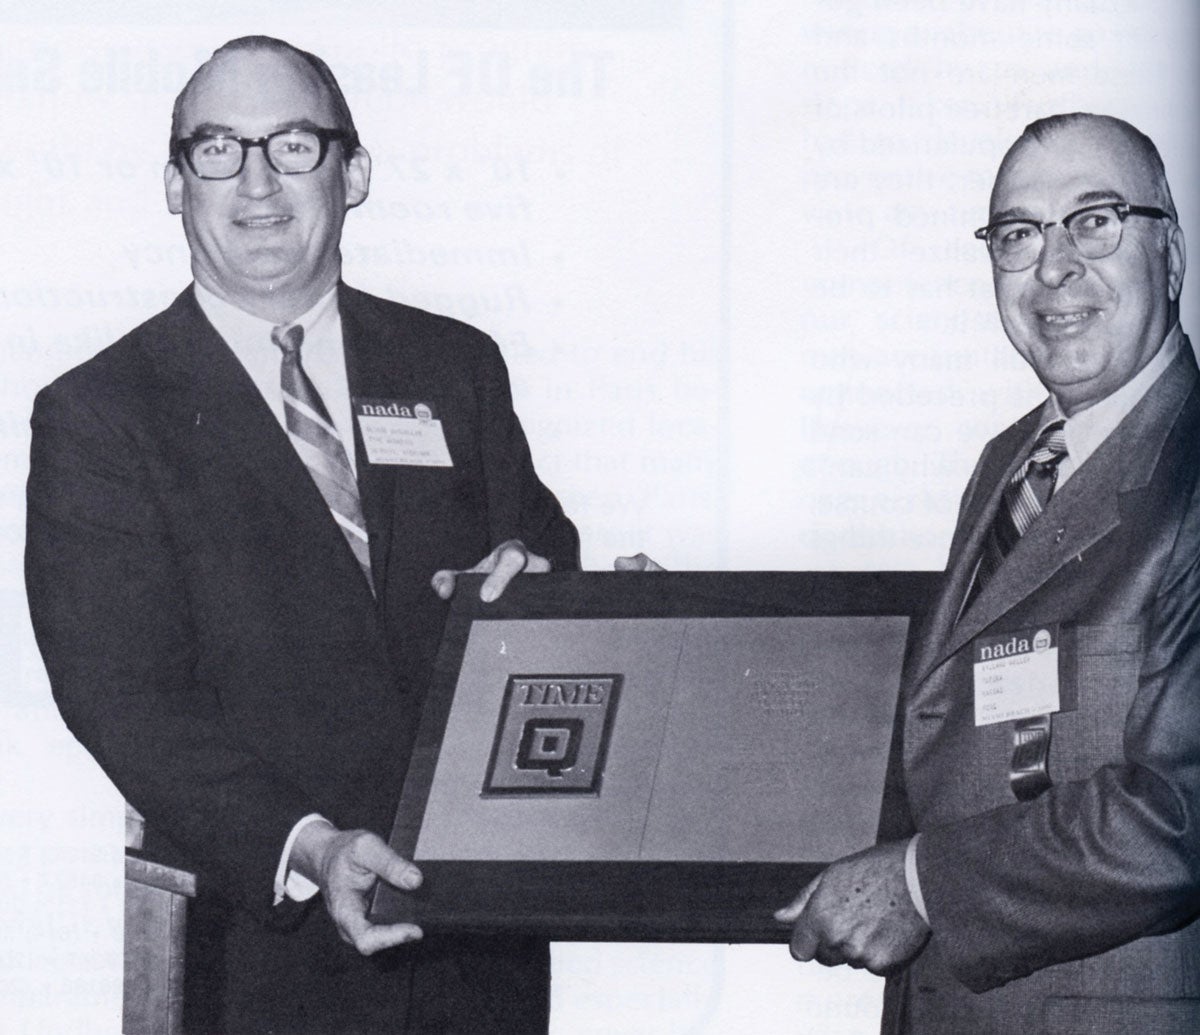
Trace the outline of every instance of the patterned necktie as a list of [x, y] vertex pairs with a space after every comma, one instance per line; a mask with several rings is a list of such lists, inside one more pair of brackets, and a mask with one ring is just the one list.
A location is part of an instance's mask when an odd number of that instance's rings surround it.
[[[1059, 464], [1067, 455], [1064, 427], [1065, 421], [1060, 419], [1049, 423], [1039, 434], [1027, 459], [1014, 473], [1004, 488], [996, 516], [985, 539], [973, 585], [967, 596], [964, 611], [969, 607], [984, 585], [996, 572], [1007, 555], [1043, 511], [1054, 490]], [[1051, 716], [1047, 714], [1018, 720], [1014, 722], [1013, 751], [1009, 775], [1011, 791], [1020, 801], [1034, 799], [1049, 787], [1048, 758], [1051, 729]]]
[[281, 365], [281, 385], [288, 435], [298, 454], [305, 464], [356, 558], [373, 591], [367, 532], [355, 477], [342, 442], [317, 391], [301, 366], [300, 350], [305, 334], [300, 325], [281, 325], [272, 329], [271, 338], [283, 353]]
[[1027, 459], [1013, 474], [1003, 492], [1001, 502], [983, 547], [974, 587], [975, 593], [993, 576], [1004, 559], [1044, 509], [1055, 487], [1059, 464], [1067, 455], [1064, 426], [1066, 421], [1060, 419], [1049, 423], [1039, 434]]

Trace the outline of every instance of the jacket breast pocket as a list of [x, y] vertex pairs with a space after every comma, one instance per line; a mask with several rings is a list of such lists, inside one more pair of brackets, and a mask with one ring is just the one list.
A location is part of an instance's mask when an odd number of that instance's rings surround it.
[[1063, 657], [1060, 669], [1063, 711], [1055, 717], [1055, 736], [1059, 767], [1055, 778], [1079, 779], [1088, 777], [1100, 765], [1123, 762], [1123, 737], [1126, 719], [1138, 689], [1142, 658], [1143, 631], [1141, 623], [1114, 623], [1102, 625], [1078, 625], [1065, 628], [1062, 647]]

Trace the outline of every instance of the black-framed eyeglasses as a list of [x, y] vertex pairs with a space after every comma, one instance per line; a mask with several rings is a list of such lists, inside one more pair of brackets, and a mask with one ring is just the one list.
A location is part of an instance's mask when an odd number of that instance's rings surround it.
[[1001, 219], [976, 230], [973, 236], [986, 242], [992, 261], [1003, 272], [1018, 272], [1032, 267], [1042, 254], [1046, 229], [1061, 224], [1074, 248], [1085, 258], [1092, 259], [1103, 258], [1115, 252], [1121, 243], [1124, 222], [1130, 215], [1158, 219], [1172, 219], [1171, 215], [1160, 208], [1128, 204], [1124, 202], [1108, 202], [1088, 206], [1074, 211], [1057, 221], [1046, 222], [1024, 219]]
[[293, 128], [278, 131], [259, 138], [250, 138], [221, 134], [203, 134], [177, 140], [172, 149], [172, 159], [176, 161], [182, 156], [193, 173], [199, 178], [211, 180], [229, 179], [238, 175], [244, 166], [248, 149], [261, 146], [268, 165], [276, 172], [283, 175], [310, 173], [320, 167], [326, 156], [329, 143], [334, 140], [346, 141], [351, 135], [344, 130], [316, 128]]

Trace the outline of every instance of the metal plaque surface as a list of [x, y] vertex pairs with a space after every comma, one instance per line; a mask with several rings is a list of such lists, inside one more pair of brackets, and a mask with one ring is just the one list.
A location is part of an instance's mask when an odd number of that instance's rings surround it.
[[560, 939], [786, 941], [789, 929], [771, 915], [829, 862], [872, 844], [888, 801], [885, 780], [903, 661], [913, 622], [933, 595], [938, 572], [553, 573], [515, 579], [498, 601], [484, 605], [478, 597], [482, 576], [460, 577], [410, 762], [390, 844], [423, 870], [421, 889], [409, 894], [379, 883], [370, 916], [374, 922], [416, 921], [429, 929], [463, 931], [519, 930]]
[[[773, 618], [669, 618], [500, 620], [474, 624], [467, 642], [414, 859], [776, 861], [835, 858], [871, 844], [879, 818], [879, 801], [908, 622], [905, 616], [801, 616]], [[528, 677], [513, 672], [577, 672], [622, 670], [606, 677]], [[620, 707], [612, 690], [621, 686]]]

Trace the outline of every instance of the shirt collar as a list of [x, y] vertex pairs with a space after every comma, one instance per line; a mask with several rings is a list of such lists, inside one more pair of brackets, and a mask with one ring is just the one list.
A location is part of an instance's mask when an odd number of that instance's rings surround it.
[[1081, 465], [1099, 446], [1138, 403], [1176, 357], [1182, 342], [1182, 330], [1177, 322], [1167, 334], [1161, 347], [1141, 371], [1113, 393], [1069, 418], [1065, 418], [1057, 399], [1051, 394], [1043, 407], [1039, 429], [1056, 420], [1066, 420], [1064, 431], [1068, 453], [1074, 467]]
[[[227, 343], [270, 343], [270, 333], [276, 324], [255, 316], [220, 298], [197, 282], [193, 286], [197, 302], [204, 314]], [[305, 330], [305, 345], [316, 344], [326, 339], [333, 320], [337, 318], [336, 298], [338, 289], [336, 284], [309, 309], [287, 325], [300, 324]]]

